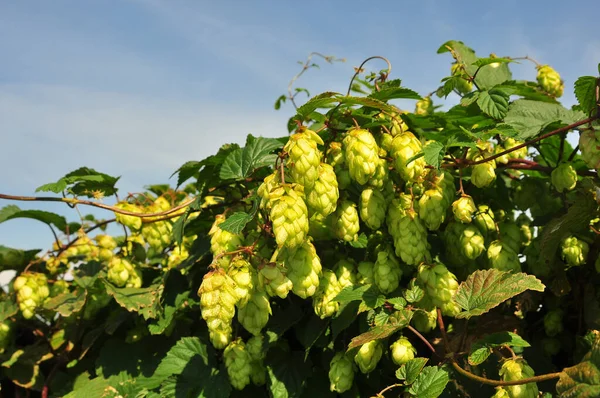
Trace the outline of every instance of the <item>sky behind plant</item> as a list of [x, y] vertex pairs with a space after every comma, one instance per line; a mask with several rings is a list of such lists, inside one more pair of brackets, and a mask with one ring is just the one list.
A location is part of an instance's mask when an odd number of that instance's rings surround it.
[[[290, 78], [299, 71], [299, 64], [312, 50], [348, 60], [331, 65], [317, 59], [322, 68], [310, 70], [297, 84], [315, 94], [325, 90], [345, 92], [354, 67], [371, 55], [383, 55], [393, 63], [392, 78], [401, 78], [403, 85], [424, 94], [434, 90], [441, 79], [449, 74], [450, 54], [436, 55], [436, 49], [447, 40], [462, 40], [482, 56], [493, 52], [500, 56], [530, 56], [559, 70], [566, 83], [564, 105], [573, 105], [572, 83], [581, 75], [596, 75], [600, 54], [600, 39], [595, 33], [597, 25], [596, 1], [532, 1], [528, 2], [432, 1], [409, 2], [307, 1], [298, 2], [254, 1], [180, 1], [55, 0], [51, 1], [0, 2], [0, 128], [3, 150], [0, 159], [0, 193], [32, 195], [37, 187], [83, 165], [120, 177], [121, 195], [142, 190], [144, 185], [167, 182], [173, 171], [185, 161], [201, 159], [215, 152], [223, 143], [236, 142], [242, 144], [247, 134], [275, 137], [286, 135], [286, 122], [294, 110], [288, 103], [279, 112], [273, 109], [274, 100], [285, 92]], [[53, 238], [47, 227], [34, 220], [12, 220], [0, 225], [0, 244], [21, 248], [47, 248]], [[63, 205], [36, 203], [14, 203], [25, 209], [34, 208], [55, 211], [77, 221], [77, 214]], [[531, 63], [512, 65], [515, 78], [535, 79], [535, 71]], [[381, 70], [386, 64], [374, 62], [366, 70]], [[93, 211], [98, 217], [111, 217], [105, 212]], [[446, 102], [456, 104], [457, 97], [450, 96]]]

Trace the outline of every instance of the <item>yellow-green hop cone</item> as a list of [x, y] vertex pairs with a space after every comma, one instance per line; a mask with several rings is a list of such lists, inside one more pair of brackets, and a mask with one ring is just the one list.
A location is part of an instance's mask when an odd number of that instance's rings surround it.
[[284, 299], [288, 296], [289, 291], [291, 291], [293, 286], [292, 282], [286, 275], [285, 270], [281, 265], [274, 263], [268, 263], [258, 270], [258, 280], [260, 285], [266, 292], [271, 297], [277, 296]]
[[138, 269], [126, 259], [118, 257], [112, 257], [108, 264], [107, 279], [112, 283], [118, 287], [127, 287], [140, 288], [142, 284], [141, 271]]
[[377, 364], [381, 358], [383, 353], [383, 345], [381, 341], [377, 340], [372, 340], [362, 345], [354, 357], [354, 361], [358, 366], [361, 372], [364, 374], [370, 373], [372, 371], [376, 368]]
[[480, 188], [484, 188], [490, 185], [496, 178], [495, 169], [496, 167], [494, 159], [485, 163], [477, 164], [472, 167], [471, 181], [476, 187]]
[[434, 306], [432, 310], [419, 310], [414, 312], [411, 321], [416, 330], [422, 333], [428, 333], [432, 330], [437, 326], [437, 311]]
[[358, 233], [360, 228], [358, 212], [355, 204], [347, 200], [342, 200], [338, 206], [333, 218], [333, 229], [336, 236], [339, 239], [350, 242], [358, 239]]
[[309, 230], [308, 235], [315, 241], [319, 241], [330, 240], [335, 238], [331, 226], [333, 218], [333, 214], [327, 217], [325, 217], [319, 214], [315, 214], [309, 218]]
[[402, 271], [398, 260], [393, 253], [391, 248], [387, 248], [377, 253], [377, 260], [373, 267], [373, 277], [376, 287], [384, 294], [388, 294], [394, 291], [398, 288], [400, 279], [402, 276]]
[[342, 289], [349, 286], [355, 285], [357, 282], [357, 276], [356, 263], [350, 258], [343, 258], [338, 261], [333, 268], [337, 278], [338, 282]]
[[251, 358], [242, 340], [240, 338], [228, 344], [223, 353], [224, 360], [231, 384], [235, 389], [240, 390], [244, 389], [250, 382], [251, 366]]
[[474, 215], [473, 222], [480, 232], [486, 237], [495, 232], [496, 232], [496, 227], [494, 215], [491, 209], [486, 205], [480, 205]]
[[270, 315], [272, 314], [268, 296], [264, 291], [258, 290], [254, 290], [250, 295], [248, 301], [244, 307], [240, 306], [238, 313], [238, 320], [247, 331], [254, 335], [259, 335], [268, 322]]
[[389, 182], [389, 165], [386, 159], [378, 158], [377, 165], [374, 173], [367, 183], [370, 186], [379, 190], [383, 189], [385, 185]]
[[379, 160], [379, 149], [374, 137], [368, 130], [355, 128], [348, 131], [346, 136], [343, 141], [345, 159], [351, 178], [362, 185], [366, 184], [375, 173]]
[[171, 251], [167, 260], [167, 267], [170, 269], [175, 268], [179, 265], [185, 260], [189, 257], [189, 253], [184, 245], [178, 245]]
[[318, 177], [318, 169], [321, 162], [322, 154], [318, 148], [318, 144], [323, 145], [322, 139], [314, 131], [303, 128], [299, 132], [292, 135], [289, 140], [282, 150], [288, 153], [288, 158], [287, 165], [290, 170], [290, 175], [295, 182], [303, 186], [307, 190], [311, 189]]
[[396, 365], [400, 366], [406, 363], [415, 358], [417, 351], [407, 338], [403, 337], [399, 337], [390, 347], [390, 349], [392, 356], [392, 360]]
[[[115, 213], [115, 217], [117, 222], [134, 230], [139, 230], [142, 226], [142, 219], [139, 217], [119, 213]], [[143, 213], [142, 209], [137, 206], [136, 205], [124, 202], [120, 202], [115, 205], [116, 208], [127, 211], [133, 213]]]
[[563, 331], [563, 316], [564, 314], [562, 310], [552, 310], [547, 313], [544, 317], [544, 327], [546, 335], [550, 337], [553, 337], [559, 334]]
[[454, 181], [454, 176], [448, 171], [444, 170], [444, 171], [438, 174], [435, 179], [435, 183], [437, 187], [441, 190], [446, 202], [447, 207], [451, 205], [455, 198], [456, 194], [456, 189]]
[[339, 197], [339, 193], [337, 179], [335, 172], [332, 166], [325, 163], [321, 163], [318, 172], [318, 176], [312, 188], [306, 191], [306, 203], [310, 214], [319, 214], [325, 217], [334, 212], [336, 208]]
[[251, 361], [251, 370], [250, 377], [253, 384], [257, 386], [262, 386], [266, 384], [267, 372], [265, 365], [262, 361]]
[[438, 229], [445, 219], [447, 203], [441, 190], [439, 189], [436, 188], [425, 191], [419, 200], [419, 216], [428, 229], [434, 231]]
[[329, 144], [329, 146], [326, 152], [327, 163], [334, 167], [339, 167], [345, 165], [345, 157], [343, 149], [342, 143], [334, 141]]
[[477, 209], [473, 200], [471, 196], [465, 195], [452, 203], [452, 208], [455, 220], [464, 223], [471, 223], [473, 215]]
[[316, 250], [311, 242], [307, 241], [295, 250], [283, 249], [279, 254], [279, 259], [283, 262], [284, 266], [287, 270], [287, 276], [293, 283], [292, 292], [302, 298], [305, 299], [314, 295], [319, 285], [319, 281], [322, 273], [322, 268], [319, 256], [317, 255]]
[[322, 319], [333, 316], [339, 310], [339, 302], [335, 301], [334, 299], [342, 289], [334, 272], [330, 270], [324, 270], [320, 282], [319, 286], [313, 298], [313, 307], [316, 315]]
[[241, 308], [246, 305], [250, 297], [250, 295], [254, 286], [253, 281], [253, 271], [252, 267], [248, 261], [241, 257], [236, 257], [230, 264], [227, 270], [228, 275], [235, 283], [235, 292], [238, 299], [237, 305]]
[[[506, 155], [509, 159], [523, 159], [527, 158], [528, 150], [526, 146], [519, 149], [514, 150]], [[503, 141], [503, 146], [504, 150], [508, 150], [520, 145], [524, 143], [513, 138], [508, 138]]]
[[465, 73], [463, 68], [461, 64], [457, 63], [453, 63], [451, 66], [451, 76], [459, 76], [460, 78], [456, 80], [456, 87], [455, 87], [458, 92], [462, 94], [466, 94], [472, 91], [473, 86], [472, 82], [468, 80], [468, 76]]
[[415, 112], [413, 112], [417, 115], [425, 116], [429, 115], [434, 112], [433, 111], [433, 104], [432, 100], [430, 96], [426, 96], [421, 100], [417, 101], [415, 107]]
[[508, 392], [502, 387], [496, 387], [496, 391], [494, 395], [490, 398], [511, 398]]
[[365, 188], [362, 192], [360, 197], [359, 208], [360, 209], [359, 213], [362, 220], [368, 227], [374, 230], [378, 230], [385, 220], [387, 205], [386, 201], [382, 193], [378, 190], [370, 188]]
[[543, 90], [550, 94], [554, 97], [558, 98], [562, 96], [564, 89], [564, 83], [561, 78], [559, 73], [554, 70], [553, 68], [548, 65], [542, 65], [537, 67], [537, 74], [536, 78], [539, 84]]
[[551, 180], [554, 187], [558, 192], [570, 191], [570, 190], [574, 189], [577, 183], [577, 173], [573, 167], [570, 163], [561, 163], [558, 167], [553, 170], [551, 174]]
[[374, 262], [363, 261], [358, 264], [357, 269], [358, 273], [357, 278], [357, 282], [359, 285], [374, 284]]
[[8, 319], [0, 322], [0, 354], [2, 354], [11, 343], [13, 331], [13, 322]]
[[270, 211], [271, 205], [271, 194], [275, 189], [281, 185], [281, 175], [279, 170], [275, 170], [273, 173], [264, 178], [264, 179], [260, 186], [258, 187], [256, 192], [261, 199], [260, 206], [261, 209], [265, 209]]
[[156, 252], [161, 252], [171, 243], [172, 229], [172, 224], [166, 221], [161, 221], [148, 224], [144, 224], [141, 230], [141, 233], [143, 237], [152, 249]]
[[[517, 359], [510, 359], [503, 363], [499, 373], [503, 381], [514, 381], [532, 377], [535, 376], [533, 369], [529, 366], [525, 360], [519, 358]], [[537, 398], [539, 394], [536, 382], [522, 385], [508, 386], [503, 387], [508, 394], [508, 398]]]
[[426, 259], [429, 255], [429, 245], [427, 241], [427, 230], [417, 215], [413, 210], [408, 210], [405, 215], [401, 217], [397, 225], [391, 234], [394, 238], [395, 254], [399, 257], [407, 264], [412, 265], [417, 265]]
[[264, 345], [264, 339], [263, 335], [255, 335], [248, 339], [246, 343], [246, 348], [250, 356], [253, 361], [262, 361], [266, 356], [266, 351]]
[[198, 292], [202, 317], [206, 322], [208, 327], [210, 339], [214, 347], [218, 349], [222, 349], [226, 347], [231, 340], [232, 329], [231, 322], [235, 314], [235, 305], [238, 300], [235, 290], [235, 282], [221, 269], [208, 272], [204, 277]]
[[308, 212], [305, 202], [301, 195], [302, 191], [301, 187], [296, 186], [283, 186], [278, 188], [272, 194], [272, 200], [273, 202], [270, 213], [270, 219], [273, 226], [273, 230], [278, 247], [296, 248], [304, 242], [309, 229]]
[[459, 286], [456, 276], [451, 272], [442, 264], [440, 263], [433, 265], [429, 265], [423, 264], [419, 266], [418, 273], [418, 279], [424, 287], [427, 295], [433, 305], [441, 309], [443, 314], [447, 316], [456, 316], [460, 311], [460, 307], [452, 300]]
[[566, 262], [568, 267], [579, 266], [586, 263], [586, 259], [589, 251], [589, 247], [588, 243], [573, 236], [569, 236], [561, 241], [561, 255], [562, 259]]
[[520, 251], [522, 243], [521, 240], [521, 230], [519, 226], [514, 222], [510, 221], [503, 221], [498, 224], [498, 228], [500, 233], [500, 240], [518, 254]]
[[460, 248], [463, 255], [468, 259], [473, 260], [479, 257], [485, 250], [485, 241], [483, 236], [480, 232], [475, 226], [471, 225], [467, 225], [462, 231], [460, 237]]
[[329, 375], [330, 385], [330, 391], [340, 393], [347, 391], [352, 387], [355, 371], [355, 366], [351, 358], [345, 352], [337, 352], [334, 356], [330, 363]]
[[422, 144], [411, 132], [406, 131], [395, 136], [393, 142], [392, 140], [391, 156], [394, 160], [394, 163], [396, 170], [403, 179], [408, 182], [415, 182], [424, 172], [426, 163], [423, 157], [417, 159], [413, 159], [410, 163], [407, 162], [416, 155], [422, 152]]
[[213, 257], [226, 252], [230, 252], [235, 250], [242, 245], [243, 239], [241, 235], [232, 233], [221, 229], [219, 225], [225, 221], [226, 217], [223, 215], [217, 215], [213, 224], [207, 235], [210, 235], [211, 250]]
[[16, 277], [13, 283], [13, 288], [16, 294], [17, 303], [22, 314], [25, 319], [29, 319], [33, 317], [37, 308], [41, 306], [49, 296], [50, 292], [45, 274], [32, 272], [25, 272]]
[[586, 130], [580, 134], [579, 142], [579, 146], [581, 153], [582, 158], [588, 167], [593, 169], [600, 170], [600, 138], [595, 131], [591, 130]]
[[501, 271], [514, 272], [521, 272], [521, 266], [518, 258], [518, 254], [507, 244], [502, 241], [496, 240], [491, 242], [487, 251], [487, 257], [490, 267]]
[[55, 297], [61, 294], [68, 293], [70, 289], [70, 286], [68, 282], [64, 280], [58, 280], [54, 282], [50, 288], [50, 297]]
[[560, 352], [561, 348], [561, 343], [559, 339], [555, 338], [545, 338], [541, 340], [542, 346], [542, 348], [545, 354], [550, 357], [556, 355]]

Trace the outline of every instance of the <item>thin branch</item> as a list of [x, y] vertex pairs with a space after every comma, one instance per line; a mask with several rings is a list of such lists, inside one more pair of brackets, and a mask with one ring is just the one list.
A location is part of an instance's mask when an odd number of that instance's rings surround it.
[[388, 386], [375, 395], [378, 397], [384, 397], [384, 393], [394, 388], [401, 387], [405, 385], [401, 383], [398, 383]]
[[577, 145], [573, 150], [568, 158], [568, 161], [571, 162], [573, 160], [577, 153], [579, 149], [579, 145]]
[[435, 349], [427, 339], [418, 331], [413, 327], [409, 325], [407, 327], [408, 331], [409, 330], [419, 338], [434, 354], [439, 356]]
[[313, 66], [312, 61], [312, 57], [317, 56], [323, 58], [327, 62], [331, 64], [336, 61], [343, 62], [347, 61], [344, 59], [339, 59], [333, 56], [327, 56], [322, 54], [318, 52], [311, 52], [304, 63], [300, 72], [295, 75], [290, 81], [288, 85], [288, 97], [292, 103], [296, 110], [298, 107], [295, 102], [295, 98], [298, 92], [294, 94], [292, 91], [293, 85], [305, 72]]
[[59, 248], [61, 247], [61, 242], [58, 237], [56, 232], [52, 226], [53, 225], [47, 224], [49, 227], [54, 237], [56, 243]]
[[373, 56], [364, 60], [356, 70], [356, 71], [351, 80], [346, 95], [349, 96], [352, 88], [353, 83], [356, 78], [361, 72], [364, 65], [371, 60], [375, 59], [379, 59], [383, 60], [387, 63], [388, 67], [387, 70], [386, 75], [390, 75], [392, 68], [391, 62], [386, 58], [382, 56]]

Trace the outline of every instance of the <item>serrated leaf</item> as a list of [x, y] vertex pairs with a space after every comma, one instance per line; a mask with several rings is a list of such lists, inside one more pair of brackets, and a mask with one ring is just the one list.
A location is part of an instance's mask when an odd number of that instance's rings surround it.
[[505, 117], [507, 113], [508, 109], [508, 103], [509, 97], [505, 93], [500, 90], [495, 90], [493, 89], [489, 91], [480, 91], [477, 99], [477, 103], [481, 110], [488, 115], [496, 119], [501, 119]]
[[44, 309], [58, 312], [62, 317], [67, 317], [74, 313], [81, 311], [85, 302], [87, 294], [85, 289], [80, 289], [74, 292], [63, 293], [49, 299], [44, 304]]
[[54, 357], [49, 346], [42, 344], [33, 344], [14, 352], [10, 359], [2, 363], [2, 370], [3, 376], [10, 378], [15, 384], [25, 388], [34, 388], [39, 389], [43, 384], [43, 374], [40, 378], [40, 364]]
[[350, 349], [358, 347], [373, 340], [377, 340], [385, 338], [393, 334], [399, 330], [405, 327], [409, 324], [412, 317], [412, 311], [404, 309], [394, 313], [390, 318], [388, 323], [384, 325], [371, 328], [368, 332], [363, 333], [353, 338], [347, 348]]
[[600, 332], [594, 330], [595, 338], [589, 353], [585, 355], [580, 363], [571, 367], [565, 368], [561, 374], [556, 387], [559, 397], [570, 398], [590, 398], [600, 396]]
[[359, 286], [357, 285], [351, 285], [344, 288], [333, 300], [342, 303], [349, 302], [353, 301], [362, 300], [365, 292], [370, 289], [375, 289], [371, 284]]
[[538, 279], [533, 276], [522, 273], [516, 273], [514, 274], [493, 269], [486, 270], [478, 270], [468, 276], [467, 280], [461, 283], [453, 299], [464, 311], [458, 314], [456, 318], [468, 318], [483, 314], [507, 300], [527, 290], [542, 291], [546, 288]]
[[536, 101], [521, 99], [510, 104], [509, 109], [503, 121], [512, 126], [519, 133], [518, 138], [521, 140], [529, 139], [539, 134], [544, 128], [552, 123], [559, 122], [566, 124], [571, 124], [583, 119], [587, 116], [583, 112], [577, 111], [569, 110], [558, 104], [547, 103]]
[[349, 327], [356, 319], [358, 314], [358, 310], [360, 303], [355, 301], [345, 304], [341, 304], [338, 313], [334, 317], [331, 322], [331, 329], [332, 337], [334, 340], [341, 332]]
[[373, 319], [373, 322], [375, 326], [381, 326], [386, 324], [390, 318], [390, 314], [385, 312], [379, 312], [378, 315], [377, 313]]
[[251, 215], [245, 212], [236, 212], [227, 217], [227, 218], [223, 223], [219, 224], [219, 228], [225, 231], [230, 232], [234, 234], [239, 234], [244, 228], [253, 218]]
[[388, 298], [386, 301], [394, 306], [394, 309], [399, 310], [404, 309], [408, 303], [407, 304], [407, 300], [401, 297], [396, 297], [394, 298]]
[[140, 314], [146, 319], [156, 318], [158, 314], [158, 305], [163, 288], [163, 285], [155, 285], [144, 288], [118, 288], [107, 281], [103, 280], [108, 294], [114, 297], [118, 304], [130, 312], [136, 312]]
[[472, 344], [468, 358], [468, 361], [473, 367], [482, 363], [489, 357], [494, 347], [506, 346], [513, 347], [530, 347], [529, 343], [516, 334], [511, 332], [499, 332], [491, 334]]
[[82, 167], [67, 174], [56, 182], [45, 184], [37, 188], [35, 192], [49, 192], [60, 193], [66, 190], [76, 195], [81, 196], [94, 197], [94, 191], [100, 192], [105, 196], [110, 196], [117, 192], [115, 185], [120, 178], [111, 176], [86, 167]]
[[310, 362], [305, 361], [303, 353], [299, 352], [287, 352], [278, 348], [268, 350], [265, 364], [267, 368], [268, 380], [268, 388], [273, 398], [299, 398], [311, 373], [311, 369]]
[[187, 279], [182, 275], [180, 271], [176, 269], [171, 269], [166, 276], [165, 288], [163, 293], [162, 310], [157, 318], [156, 323], [152, 323], [148, 324], [148, 328], [151, 334], [162, 334], [169, 326], [174, 319], [176, 312], [184, 307], [190, 308], [190, 302], [189, 297], [191, 293], [188, 287]]
[[391, 99], [410, 99], [421, 100], [422, 98], [418, 93], [414, 91], [407, 88], [398, 87], [389, 88], [383, 89], [374, 92], [369, 95], [370, 98], [374, 98], [383, 101], [387, 101]]
[[231, 152], [225, 159], [219, 173], [221, 179], [226, 180], [232, 179], [237, 180], [246, 179], [256, 168], [264, 166], [267, 162], [275, 159], [270, 155], [274, 150], [282, 147], [282, 143], [276, 139], [260, 137], [257, 138], [251, 135], [248, 135], [245, 147], [242, 149], [238, 148]]
[[525, 81], [518, 81], [510, 80], [494, 87], [501, 90], [510, 96], [519, 96], [529, 100], [558, 104], [558, 101], [554, 98], [549, 96], [542, 90], [540, 88], [537, 82]]
[[358, 239], [354, 241], [348, 242], [350, 246], [354, 247], [359, 249], [366, 248], [368, 244], [368, 240], [367, 236], [363, 233], [359, 234]]
[[503, 58], [492, 57], [488, 58], [480, 58], [471, 65], [473, 65], [477, 67], [482, 67], [488, 65], [492, 65], [498, 63], [498, 64], [503, 63], [508, 63], [515, 62], [515, 61], [509, 58]]
[[92, 287], [97, 279], [102, 273], [104, 269], [104, 264], [98, 261], [90, 261], [86, 263], [80, 264], [74, 272], [74, 280], [77, 285], [83, 288], [87, 289]]
[[575, 81], [574, 88], [574, 92], [583, 112], [588, 114], [597, 108], [598, 104], [596, 104], [596, 87], [600, 84], [598, 79], [594, 77], [590, 76], [582, 76]]
[[480, 91], [475, 91], [470, 93], [469, 93], [463, 97], [462, 97], [460, 102], [461, 106], [467, 107], [468, 106], [474, 103], [478, 100]]
[[415, 303], [421, 301], [421, 299], [423, 299], [425, 293], [423, 289], [419, 286], [418, 285], [414, 285], [409, 289], [405, 290], [404, 295], [407, 301], [411, 303]]
[[13, 219], [20, 218], [27, 218], [40, 221], [49, 225], [53, 225], [66, 234], [67, 231], [67, 222], [65, 218], [55, 213], [39, 210], [21, 210], [17, 205], [8, 205], [0, 210], [0, 223]]
[[443, 155], [444, 145], [436, 140], [425, 145], [423, 148], [424, 159], [427, 164], [436, 168], [439, 168]]
[[26, 251], [18, 249], [11, 248], [1, 245], [0, 246], [0, 271], [6, 270], [10, 269], [20, 271], [30, 263], [36, 256], [40, 251], [39, 249]]
[[426, 364], [429, 358], [416, 357], [401, 366], [396, 372], [396, 377], [400, 380], [405, 380], [407, 385], [411, 384], [416, 380]]
[[438, 398], [444, 390], [449, 380], [449, 376], [446, 371], [436, 366], [428, 366], [423, 369], [408, 391], [412, 395], [419, 398]]
[[0, 301], [0, 322], [2, 322], [8, 318], [13, 316], [17, 314], [18, 310], [18, 306], [17, 305], [14, 301], [10, 300], [2, 300], [4, 301]]

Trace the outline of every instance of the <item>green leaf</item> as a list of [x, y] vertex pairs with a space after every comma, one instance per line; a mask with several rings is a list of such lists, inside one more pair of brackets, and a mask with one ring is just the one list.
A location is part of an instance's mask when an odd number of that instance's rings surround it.
[[63, 293], [51, 298], [44, 303], [44, 309], [58, 312], [62, 317], [67, 317], [74, 313], [81, 311], [85, 302], [87, 293], [85, 289], [80, 289], [74, 292]]
[[349, 344], [348, 349], [359, 347], [366, 343], [373, 340], [377, 340], [385, 338], [393, 334], [399, 330], [405, 327], [409, 324], [413, 313], [409, 310], [405, 309], [396, 312], [390, 317], [389, 321], [386, 325], [374, 327], [367, 332], [361, 334], [353, 338]]
[[468, 276], [467, 280], [461, 283], [454, 297], [454, 301], [464, 310], [455, 317], [460, 318], [468, 318], [483, 314], [507, 300], [527, 290], [543, 291], [545, 287], [538, 279], [533, 276], [522, 273], [516, 273], [514, 274], [493, 269], [486, 270], [478, 270]]
[[383, 101], [387, 101], [391, 99], [410, 99], [421, 100], [422, 98], [419, 94], [414, 91], [407, 88], [397, 87], [392, 88], [382, 89], [380, 91], [376, 91], [369, 95], [370, 98], [374, 98]]
[[365, 292], [370, 289], [376, 289], [371, 285], [364, 285], [360, 286], [356, 285], [351, 285], [344, 288], [333, 300], [342, 303], [349, 302], [353, 301], [362, 300]]
[[305, 361], [303, 353], [295, 351], [291, 353], [279, 348], [269, 349], [265, 363], [267, 368], [268, 378], [268, 388], [273, 398], [291, 398], [300, 397], [308, 379], [311, 373], [311, 366], [310, 362]]
[[396, 372], [396, 377], [400, 380], [405, 380], [407, 385], [411, 384], [416, 380], [426, 364], [429, 358], [416, 357], [401, 366]]
[[469, 93], [463, 97], [462, 97], [460, 102], [461, 106], [467, 107], [468, 106], [474, 103], [478, 100], [480, 93], [479, 91], [476, 91]]
[[162, 310], [157, 318], [156, 323], [152, 323], [148, 324], [148, 328], [151, 334], [162, 334], [169, 326], [174, 319], [176, 313], [183, 308], [190, 308], [190, 300], [189, 299], [191, 292], [188, 287], [187, 278], [181, 274], [180, 270], [172, 269], [167, 272], [163, 295]]
[[438, 169], [443, 156], [444, 145], [438, 141], [434, 141], [427, 144], [423, 147], [424, 158], [427, 164], [432, 166]]
[[424, 296], [424, 290], [419, 286], [415, 284], [415, 285], [408, 289], [404, 292], [404, 296], [408, 302], [413, 303], [419, 302]]
[[103, 275], [104, 264], [98, 261], [89, 261], [89, 262], [81, 264], [74, 271], [74, 280], [77, 285], [83, 288], [87, 289], [92, 287], [99, 276]]
[[590, 398], [600, 396], [600, 332], [594, 330], [595, 339], [592, 345], [591, 351], [585, 355], [580, 363], [571, 367], [565, 368], [561, 374], [556, 387], [559, 397], [570, 398]]
[[579, 111], [568, 110], [561, 105], [536, 101], [521, 99], [510, 104], [509, 109], [504, 119], [505, 123], [509, 124], [519, 133], [518, 138], [522, 141], [536, 136], [547, 126], [555, 122], [560, 122], [564, 124], [571, 124], [576, 122], [585, 118], [585, 114]]
[[356, 319], [358, 314], [358, 310], [360, 303], [355, 301], [344, 304], [341, 304], [338, 312], [333, 318], [331, 322], [331, 328], [332, 338], [335, 339], [339, 334], [350, 326]]
[[65, 218], [57, 214], [50, 212], [38, 210], [21, 210], [17, 205], [8, 205], [1, 209], [0, 210], [0, 223], [13, 219], [20, 218], [27, 218], [40, 221], [49, 225], [53, 225], [66, 234], [67, 231], [67, 222]]
[[436, 366], [429, 366], [424, 368], [408, 391], [412, 395], [419, 398], [435, 398], [441, 395], [445, 388], [449, 380], [449, 376], [446, 371]]
[[18, 310], [18, 306], [17, 305], [14, 301], [10, 300], [2, 300], [4, 301], [0, 301], [0, 322], [2, 322], [8, 318], [13, 316], [17, 314]]
[[549, 96], [542, 90], [536, 82], [526, 81], [517, 81], [511, 80], [495, 86], [495, 89], [500, 89], [508, 95], [511, 96], [519, 96], [529, 100], [531, 100], [558, 104], [557, 100]]
[[472, 344], [468, 358], [468, 362], [473, 366], [476, 366], [484, 362], [489, 356], [491, 354], [494, 347], [506, 346], [513, 347], [530, 347], [529, 343], [516, 334], [511, 332], [500, 332], [491, 334]]
[[40, 249], [23, 251], [24, 250], [15, 249], [0, 245], [0, 271], [6, 270], [10, 269], [19, 271], [26, 267], [36, 256], [40, 251]]
[[274, 150], [282, 147], [282, 143], [276, 139], [260, 137], [257, 138], [249, 134], [244, 149], [237, 149], [230, 153], [224, 161], [220, 171], [220, 178], [224, 180], [232, 179], [239, 180], [243, 179], [249, 176], [256, 168], [261, 167], [274, 162], [274, 157], [270, 155]]
[[10, 358], [2, 364], [2, 372], [4, 377], [8, 377], [17, 385], [28, 389], [33, 388], [39, 390], [43, 386], [44, 378], [43, 374], [40, 374], [40, 364], [54, 357], [49, 346], [45, 344], [38, 343], [27, 346], [14, 352]]
[[366, 248], [368, 243], [368, 239], [365, 233], [360, 233], [357, 240], [349, 242], [349, 245], [355, 248], [359, 249]]
[[597, 108], [596, 99], [596, 88], [600, 83], [598, 79], [594, 77], [590, 76], [582, 76], [575, 81], [574, 88], [574, 92], [583, 112], [589, 114]]
[[515, 61], [509, 58], [503, 58], [492, 57], [488, 58], [480, 58], [471, 65], [473, 65], [477, 67], [482, 67], [488, 65], [492, 65], [498, 63], [510, 63], [515, 62]]
[[114, 187], [120, 177], [114, 177], [86, 167], [82, 167], [67, 174], [56, 182], [45, 184], [37, 188], [36, 192], [48, 192], [60, 193], [67, 190], [75, 195], [80, 196], [94, 197], [94, 191], [99, 191], [105, 196], [109, 196], [115, 194], [118, 190]]
[[274, 105], [274, 109], [277, 110], [278, 110], [281, 108], [281, 104], [286, 102], [287, 98], [287, 96], [285, 95], [281, 95], [276, 101]]
[[394, 306], [394, 309], [399, 310], [404, 309], [408, 303], [407, 300], [402, 297], [397, 297], [393, 298], [388, 298], [386, 301]]
[[236, 212], [229, 216], [223, 223], [219, 224], [219, 228], [225, 231], [230, 232], [234, 234], [239, 234], [243, 230], [247, 223], [253, 219], [253, 216], [247, 213], [243, 212]]
[[507, 113], [508, 109], [508, 102], [509, 98], [502, 90], [493, 89], [489, 91], [480, 91], [477, 99], [477, 103], [481, 110], [488, 115], [496, 119], [501, 119], [505, 117]]
[[145, 319], [156, 318], [158, 313], [159, 300], [163, 289], [163, 285], [154, 285], [144, 288], [118, 288], [103, 279], [108, 294], [114, 297], [118, 304], [130, 312], [136, 312], [142, 315]]

